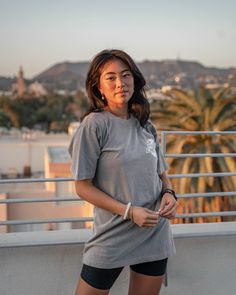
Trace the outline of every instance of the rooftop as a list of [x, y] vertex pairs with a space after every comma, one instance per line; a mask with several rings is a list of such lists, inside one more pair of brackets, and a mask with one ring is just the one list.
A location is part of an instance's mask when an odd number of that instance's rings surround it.
[[[0, 227], [6, 227], [16, 229], [5, 233], [0, 233], [0, 295], [66, 295], [74, 294], [75, 287], [77, 282], [82, 264], [83, 245], [91, 235], [91, 228], [85, 224], [94, 219], [89, 215], [79, 215], [77, 210], [75, 216], [59, 217], [48, 217], [12, 219], [1, 213], [9, 206], [22, 206], [26, 207], [28, 203], [33, 203], [38, 208], [47, 204], [56, 203], [59, 209], [65, 210], [71, 202], [85, 206], [84, 202], [73, 195], [66, 195], [62, 183], [71, 183], [74, 179], [67, 177], [63, 178], [53, 178], [5, 179], [0, 180]], [[162, 286], [161, 295], [210, 295], [235, 294], [235, 277], [236, 261], [235, 256], [236, 234], [236, 221], [224, 221], [226, 222], [191, 223], [173, 224], [171, 225], [174, 236], [177, 252], [176, 256], [170, 257], [165, 281], [166, 287]], [[176, 216], [180, 219], [220, 216], [235, 219], [236, 211], [221, 211], [213, 210], [209, 212], [182, 212]], [[178, 194], [179, 199], [205, 198], [210, 199], [224, 196], [226, 200], [236, 197], [236, 191], [218, 192], [204, 192]], [[230, 177], [235, 181], [236, 171], [225, 172], [177, 174], [170, 175], [172, 180], [183, 178], [194, 179], [200, 177]], [[116, 282], [110, 293], [112, 295], [125, 295], [129, 279], [128, 268], [125, 268]], [[50, 146], [51, 157], [52, 161], [61, 162], [68, 160], [64, 155], [64, 147], [56, 149]], [[41, 196], [42, 188], [48, 183], [55, 183], [57, 196]], [[165, 153], [166, 157], [206, 157], [206, 154], [185, 155], [169, 154]], [[59, 224], [58, 230], [43, 230], [43, 224]], [[26, 193], [28, 188], [29, 196], [19, 197], [19, 186], [24, 184]], [[236, 153], [207, 155], [207, 157], [236, 157]], [[39, 189], [36, 196], [31, 189], [39, 183]], [[81, 228], [73, 228], [73, 224], [83, 224]], [[6, 197], [10, 190], [12, 194], [11, 198]], [[162, 137], [162, 144], [165, 143], [165, 137]], [[35, 225], [31, 231], [29, 225]], [[65, 228], [65, 224], [71, 225]]]

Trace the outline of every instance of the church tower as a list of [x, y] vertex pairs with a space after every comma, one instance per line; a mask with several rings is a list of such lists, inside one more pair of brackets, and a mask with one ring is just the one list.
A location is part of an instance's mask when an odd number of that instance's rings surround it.
[[17, 82], [17, 96], [19, 97], [23, 97], [24, 93], [25, 95], [26, 89], [24, 78], [24, 74], [22, 66], [21, 65], [18, 73]]

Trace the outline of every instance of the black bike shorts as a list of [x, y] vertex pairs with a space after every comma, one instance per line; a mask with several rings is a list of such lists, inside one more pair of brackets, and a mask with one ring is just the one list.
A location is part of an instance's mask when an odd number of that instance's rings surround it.
[[[103, 290], [107, 290], [111, 288], [121, 272], [123, 267], [108, 269], [97, 268], [84, 264], [82, 268], [81, 274], [81, 278], [92, 287]], [[166, 271], [168, 257], [166, 259], [149, 262], [142, 263], [140, 264], [130, 265], [130, 267], [133, 271], [144, 275], [151, 276], [160, 276], [164, 275]]]

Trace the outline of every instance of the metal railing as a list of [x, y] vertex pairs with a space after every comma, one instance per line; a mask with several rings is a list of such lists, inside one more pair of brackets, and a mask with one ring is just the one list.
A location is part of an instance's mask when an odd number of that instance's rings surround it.
[[[236, 153], [218, 154], [166, 154], [166, 139], [167, 135], [171, 134], [179, 135], [177, 134], [186, 135], [206, 134], [211, 135], [223, 135], [232, 134], [236, 136], [236, 131], [216, 132], [207, 132], [197, 131], [193, 132], [177, 131], [162, 131], [161, 136], [162, 144], [164, 155], [167, 158], [205, 157], [236, 157]], [[93, 217], [82, 217], [80, 218], [49, 218], [45, 219], [23, 220], [12, 220], [0, 221], [0, 226], [33, 224], [52, 223], [81, 222], [93, 221]], [[79, 198], [71, 197], [55, 197], [51, 198], [32, 198], [10, 199], [0, 199], [0, 204], [26, 203], [49, 202], [61, 202], [59, 201], [68, 202], [79, 202], [83, 201]], [[25, 184], [29, 183], [50, 182], [64, 182], [73, 181], [73, 178], [47, 178], [45, 179], [31, 178], [29, 179], [1, 179], [0, 184], [12, 184], [21, 183]], [[225, 211], [223, 212], [208, 212], [194, 213], [177, 214], [175, 218], [211, 217], [216, 216], [229, 217], [236, 216], [236, 211]], [[221, 177], [236, 176], [236, 170], [235, 172], [209, 173], [200, 173], [178, 174], [170, 174], [169, 177], [173, 179], [174, 178], [186, 178], [211, 177], [209, 176], [217, 177]], [[215, 192], [199, 193], [195, 193], [177, 194], [178, 198], [194, 198], [205, 197], [209, 198], [214, 197], [222, 197], [220, 196], [229, 197], [236, 196], [236, 190], [231, 192]]]
[[[234, 135], [236, 139], [236, 131], [162, 131], [161, 136], [162, 150], [165, 158], [172, 158], [176, 159], [187, 158], [191, 157], [192, 158], [202, 158], [209, 157], [213, 158], [230, 157], [236, 158], [236, 151], [233, 153], [207, 153], [185, 154], [168, 154], [166, 148], [167, 150], [167, 136], [170, 135], [230, 135]], [[224, 172], [202, 173], [173, 174], [169, 175], [170, 178], [189, 178], [212, 177], [229, 177], [236, 176], [236, 171], [234, 172]], [[176, 218], [183, 218], [206, 217], [217, 217], [215, 216], [224, 217], [236, 216], [236, 211], [225, 211], [223, 212], [209, 212], [193, 213], [177, 214]], [[206, 197], [210, 198], [215, 197], [222, 197], [220, 196], [229, 197], [236, 196], [236, 190], [231, 192], [216, 192], [198, 193], [178, 194], [178, 198], [193, 198]]]

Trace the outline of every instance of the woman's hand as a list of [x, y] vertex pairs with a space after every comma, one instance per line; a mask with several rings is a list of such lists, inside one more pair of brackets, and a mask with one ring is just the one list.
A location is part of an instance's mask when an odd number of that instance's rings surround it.
[[174, 219], [176, 214], [177, 206], [177, 202], [175, 198], [174, 198], [172, 194], [166, 193], [165, 193], [162, 198], [159, 210], [158, 211], [161, 217], [164, 217], [170, 219]]
[[132, 214], [131, 218], [134, 223], [141, 227], [145, 227], [149, 228], [153, 227], [157, 224], [159, 217], [159, 213], [155, 211], [150, 210], [146, 208], [135, 206], [133, 206], [131, 210], [132, 210], [131, 214]]

